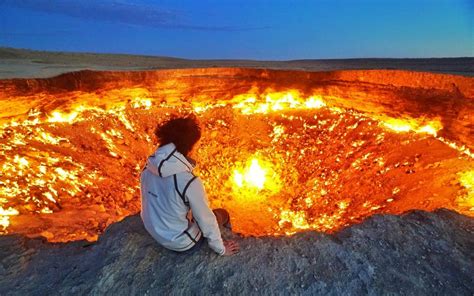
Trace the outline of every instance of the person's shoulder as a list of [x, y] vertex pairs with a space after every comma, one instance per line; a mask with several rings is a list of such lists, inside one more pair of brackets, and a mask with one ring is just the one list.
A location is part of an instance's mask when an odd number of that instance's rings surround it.
[[201, 184], [202, 186], [202, 182], [200, 178], [196, 175], [191, 172], [187, 172], [181, 172], [177, 174], [177, 176], [182, 182], [187, 183], [192, 183]]
[[191, 172], [187, 171], [182, 171], [184, 172], [180, 172], [176, 174], [178, 178], [188, 179], [196, 177], [197, 179], [197, 176]]

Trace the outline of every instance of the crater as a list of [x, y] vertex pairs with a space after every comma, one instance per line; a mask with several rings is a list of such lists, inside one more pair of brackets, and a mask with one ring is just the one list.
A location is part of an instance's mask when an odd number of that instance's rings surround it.
[[193, 156], [198, 164], [195, 172], [203, 181], [212, 207], [224, 207], [230, 212], [234, 231], [252, 236], [287, 235], [306, 230], [333, 232], [377, 214], [399, 214], [415, 209], [430, 211], [446, 208], [474, 217], [474, 181], [473, 142], [474, 79], [462, 76], [389, 70], [314, 72], [226, 68], [134, 72], [101, 72], [85, 71], [70, 73], [47, 79], [13, 79], [0, 81], [0, 165], [3, 169], [0, 184], [0, 233], [20, 233], [32, 237], [43, 236], [53, 243], [84, 239], [94, 241], [108, 225], [140, 211], [139, 176], [146, 159], [156, 147], [153, 131], [157, 124], [172, 117], [194, 113], [202, 126], [203, 138]]

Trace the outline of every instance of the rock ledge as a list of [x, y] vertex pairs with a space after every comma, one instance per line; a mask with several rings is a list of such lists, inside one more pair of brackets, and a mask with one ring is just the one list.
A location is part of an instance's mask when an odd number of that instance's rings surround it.
[[300, 294], [363, 294], [378, 295], [387, 293], [421, 295], [445, 294], [470, 295], [474, 294], [474, 219], [444, 209], [433, 212], [413, 211], [401, 216], [378, 215], [333, 235], [310, 232], [300, 233], [290, 237], [280, 237], [242, 238], [230, 233], [224, 233], [224, 237], [238, 239], [242, 249], [241, 253], [232, 257], [218, 257], [207, 246], [194, 255], [180, 255], [158, 246], [144, 229], [137, 214], [109, 227], [96, 244], [82, 241], [63, 244], [52, 244], [40, 239], [30, 239], [16, 235], [0, 236], [0, 295], [89, 294], [114, 294], [118, 295], [153, 294]]

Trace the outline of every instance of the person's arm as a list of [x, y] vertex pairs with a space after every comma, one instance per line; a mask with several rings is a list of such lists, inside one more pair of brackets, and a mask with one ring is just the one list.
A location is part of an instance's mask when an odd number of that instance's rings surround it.
[[224, 255], [226, 249], [223, 242], [216, 218], [209, 206], [209, 203], [202, 183], [200, 179], [196, 178], [191, 184], [186, 193], [193, 215], [193, 217], [197, 222], [203, 234], [208, 240], [209, 245], [214, 251], [220, 255]]

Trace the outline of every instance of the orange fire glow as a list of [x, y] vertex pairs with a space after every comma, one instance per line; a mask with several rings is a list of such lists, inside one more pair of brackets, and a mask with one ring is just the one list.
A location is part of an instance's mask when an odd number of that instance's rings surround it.
[[[450, 208], [474, 217], [474, 165], [472, 152], [462, 145], [439, 135], [443, 128], [442, 119], [428, 116], [395, 118], [388, 115], [361, 112], [331, 104], [334, 98], [316, 93], [306, 94], [296, 89], [277, 91], [270, 89], [233, 94], [230, 99], [209, 101], [201, 95], [191, 96], [185, 100], [158, 101], [146, 88], [133, 87], [100, 93], [82, 92], [64, 95], [73, 97], [66, 108], [58, 107], [48, 110], [44, 107], [33, 107], [23, 116], [0, 116], [0, 165], [2, 169], [0, 184], [0, 232], [45, 236], [51, 241], [64, 241], [82, 239], [95, 240], [106, 226], [138, 211], [140, 207], [138, 177], [145, 158], [156, 146], [151, 132], [157, 123], [177, 114], [196, 113], [200, 120], [204, 131], [201, 147], [196, 156], [198, 163], [197, 173], [203, 180], [212, 205], [229, 209], [235, 231], [250, 235], [282, 235], [304, 230], [335, 231], [377, 213], [400, 213], [412, 209], [433, 210], [440, 207]], [[47, 102], [50, 97], [43, 95], [38, 102]]]

